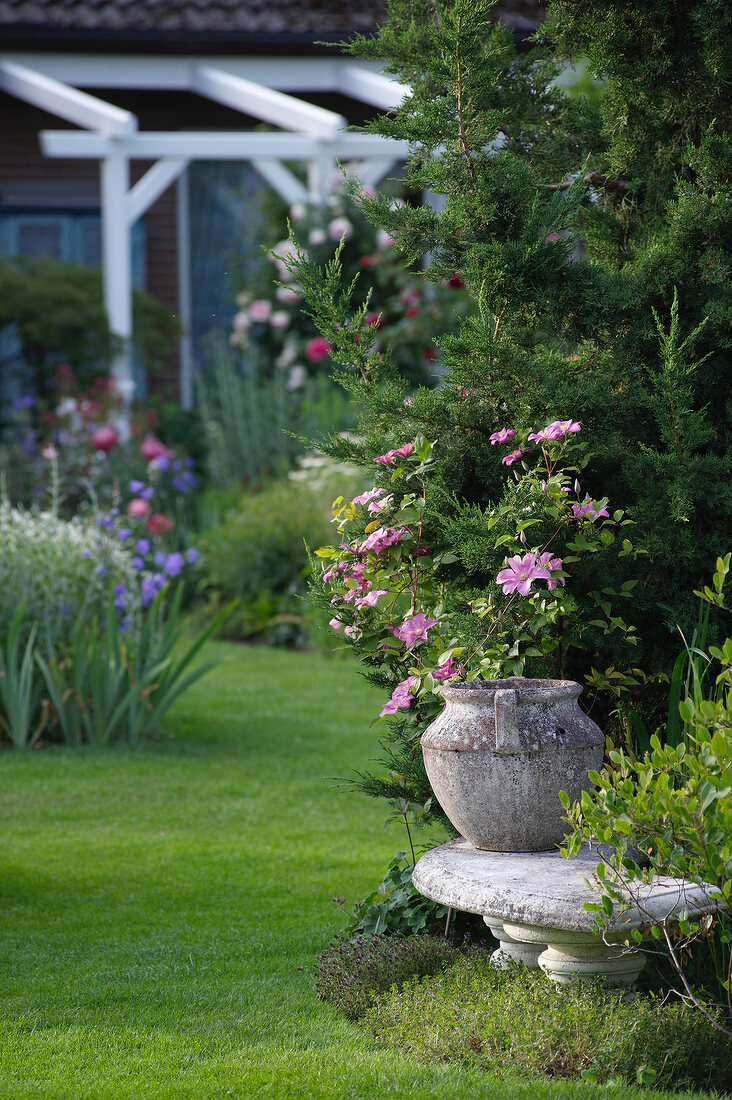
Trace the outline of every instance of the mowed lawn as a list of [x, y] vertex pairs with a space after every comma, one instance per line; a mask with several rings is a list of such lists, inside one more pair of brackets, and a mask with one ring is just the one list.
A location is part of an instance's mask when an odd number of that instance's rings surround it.
[[[343, 922], [331, 895], [346, 895], [349, 903], [375, 885], [394, 850], [406, 843], [398, 829], [383, 830], [386, 807], [333, 786], [331, 778], [365, 766], [377, 753], [378, 730], [368, 728], [380, 699], [348, 663], [315, 655], [219, 644], [209, 647], [223, 662], [176, 704], [160, 740], [132, 747], [61, 749], [0, 753], [0, 1099], [7, 1100], [114, 1098], [327, 1097], [473, 1098], [605, 1097], [609, 1090], [588, 1084], [497, 1081], [470, 1067], [422, 1064], [379, 1048], [366, 1033], [317, 1000], [309, 971], [313, 959]], [[613, 1097], [660, 1096], [648, 1090], [612, 1089]]]

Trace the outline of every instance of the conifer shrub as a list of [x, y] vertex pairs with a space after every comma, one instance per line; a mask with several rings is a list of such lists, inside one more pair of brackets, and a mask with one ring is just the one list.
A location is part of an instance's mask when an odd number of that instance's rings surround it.
[[[590, 451], [581, 475], [582, 493], [629, 511], [635, 554], [586, 555], [581, 566], [598, 600], [636, 580], [626, 612], [640, 639], [624, 663], [643, 672], [626, 696], [653, 729], [668, 712], [662, 678], [670, 676], [681, 647], [678, 628], [689, 638], [697, 615], [692, 593], [725, 550], [732, 524], [732, 389], [729, 385], [732, 341], [732, 211], [728, 199], [732, 159], [732, 89], [723, 78], [732, 60], [732, 8], [714, 3], [612, 3], [601, 20], [590, 2], [551, 2], [540, 43], [518, 56], [509, 31], [491, 22], [492, 4], [484, 0], [391, 0], [389, 21], [373, 39], [360, 39], [346, 47], [359, 58], [386, 60], [388, 71], [412, 88], [400, 107], [371, 124], [371, 131], [411, 142], [406, 184], [446, 197], [442, 208], [392, 205], [380, 197], [360, 196], [363, 211], [430, 280], [441, 284], [458, 274], [473, 297], [476, 309], [439, 346], [446, 373], [439, 389], [408, 391], [366, 322], [367, 307], [355, 308], [336, 261], [317, 271], [295, 258], [293, 268], [317, 325], [343, 367], [342, 378], [365, 408], [361, 443], [339, 439], [325, 444], [331, 454], [372, 464], [373, 456], [421, 435], [437, 444], [435, 473], [425, 509], [425, 530], [433, 550], [456, 558], [441, 572], [446, 598], [462, 608], [495, 589], [495, 574], [486, 570], [486, 516], [503, 491], [502, 450], [489, 444], [495, 431], [571, 418], [580, 422]], [[546, 674], [584, 681], [595, 669], [608, 688], [620, 661], [614, 637], [608, 635], [587, 648], [559, 645], [554, 666]], [[585, 58], [604, 89], [600, 99], [566, 95], [554, 82], [565, 59]], [[608, 729], [619, 700], [613, 691], [594, 715]]]

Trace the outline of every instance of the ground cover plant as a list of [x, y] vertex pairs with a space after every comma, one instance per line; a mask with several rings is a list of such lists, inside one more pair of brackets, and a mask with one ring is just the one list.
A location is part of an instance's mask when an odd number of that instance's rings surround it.
[[[0, 1093], [9, 1100], [159, 1100], [225, 1096], [355, 1100], [392, 1095], [414, 1100], [435, 1096], [445, 1100], [600, 1100], [608, 1090], [590, 1082], [496, 1079], [473, 1065], [422, 1063], [414, 1057], [383, 1048], [331, 1006], [318, 1000], [311, 978], [312, 961], [343, 920], [330, 898], [335, 890], [352, 897], [381, 874], [394, 843], [380, 828], [382, 813], [370, 800], [330, 787], [327, 776], [364, 766], [377, 747], [363, 720], [379, 696], [342, 664], [311, 654], [217, 644], [207, 653], [224, 661], [170, 711], [161, 740], [103, 749], [52, 747], [29, 754], [4, 753], [0, 773], [0, 894], [3, 900], [3, 934], [0, 938]], [[620, 1100], [670, 1095], [623, 1085], [611, 1093]]]
[[504, 1073], [534, 1074], [608, 1082], [626, 1081], [670, 1087], [732, 1088], [732, 1038], [710, 1028], [705, 1018], [681, 1005], [641, 996], [628, 1003], [621, 991], [610, 991], [595, 984], [583, 983], [556, 990], [540, 971], [517, 965], [504, 969], [492, 966], [485, 951], [463, 955], [440, 975], [414, 980], [377, 998], [367, 1012], [365, 1023], [376, 1036], [401, 1050], [435, 1061], [463, 1061], [502, 1077]]

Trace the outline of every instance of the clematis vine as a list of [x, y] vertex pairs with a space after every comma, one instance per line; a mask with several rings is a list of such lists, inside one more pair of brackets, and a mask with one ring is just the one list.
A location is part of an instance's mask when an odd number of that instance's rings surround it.
[[[434, 532], [424, 527], [434, 444], [421, 437], [372, 459], [383, 468], [386, 485], [375, 485], [347, 502], [340, 497], [333, 509], [340, 542], [315, 552], [324, 562], [320, 582], [335, 614], [329, 625], [355, 649], [368, 667], [378, 669], [379, 682], [397, 684], [378, 717], [399, 717], [403, 729], [413, 729], [414, 738], [442, 708], [441, 688], [445, 683], [523, 675], [530, 660], [530, 673], [562, 678], [562, 634], [576, 613], [578, 594], [587, 577], [582, 555], [603, 552], [615, 542], [615, 530], [629, 523], [618, 510], [611, 519], [605, 502], [578, 496], [577, 459], [571, 454], [581, 421], [557, 420], [539, 429], [499, 428], [490, 437], [491, 444], [513, 444], [514, 450], [501, 460], [508, 466], [522, 459], [522, 469], [512, 471], [499, 502], [487, 506], [483, 514], [484, 532], [494, 531], [495, 545], [486, 540], [486, 594], [461, 605], [462, 564], [450, 546], [435, 546]], [[606, 594], [589, 593], [594, 628], [617, 631], [632, 641], [633, 629], [610, 611]], [[445, 567], [456, 569], [459, 580], [452, 590], [443, 582]], [[630, 542], [624, 538], [622, 553], [629, 553]], [[540, 533], [534, 545], [528, 541], [533, 532]]]

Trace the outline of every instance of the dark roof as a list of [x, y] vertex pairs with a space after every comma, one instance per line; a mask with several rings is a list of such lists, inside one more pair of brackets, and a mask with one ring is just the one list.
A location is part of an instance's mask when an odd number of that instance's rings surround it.
[[[340, 0], [0, 0], [0, 48], [57, 48], [62, 42], [82, 48], [105, 41], [107, 49], [157, 43], [190, 48], [195, 43], [201, 49], [217, 43], [233, 46], [264, 44], [305, 44], [324, 39], [336, 41], [351, 34], [372, 32], [386, 17], [386, 0], [370, 0], [366, 3]], [[521, 37], [535, 29], [542, 18], [543, 0], [502, 0], [496, 5], [495, 14]]]

